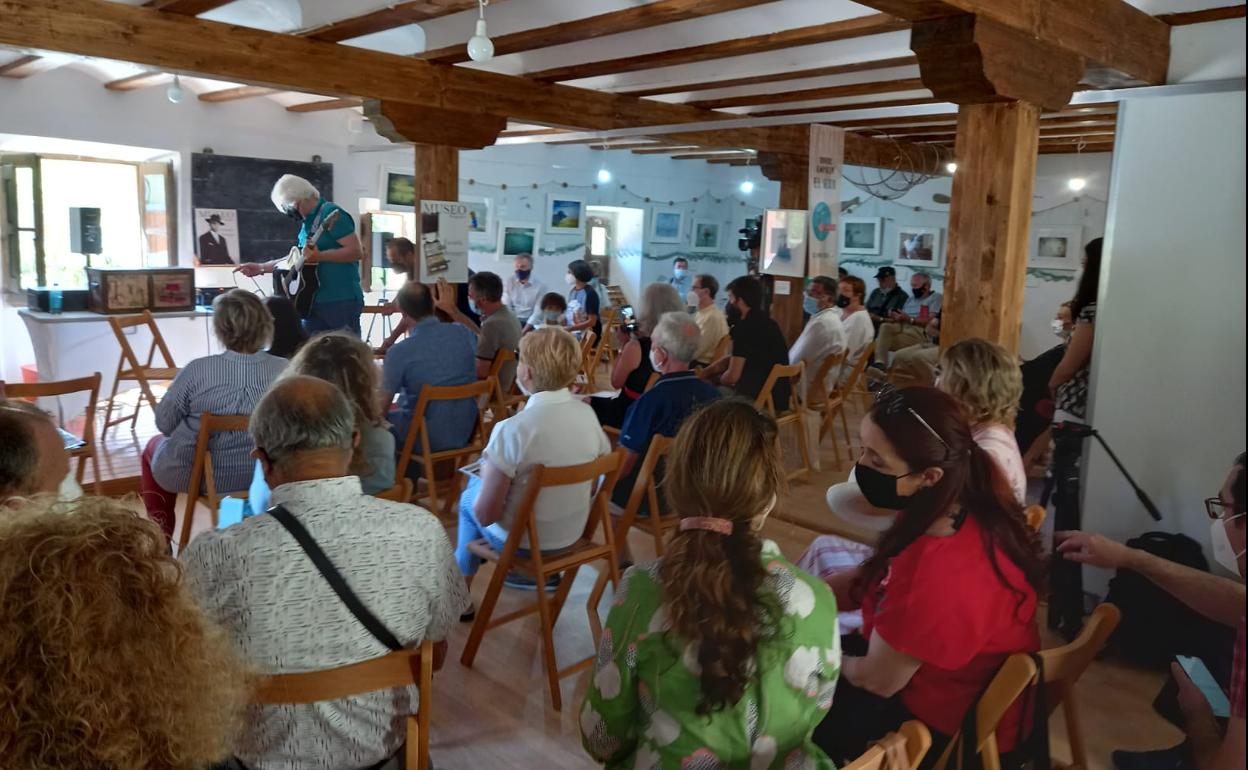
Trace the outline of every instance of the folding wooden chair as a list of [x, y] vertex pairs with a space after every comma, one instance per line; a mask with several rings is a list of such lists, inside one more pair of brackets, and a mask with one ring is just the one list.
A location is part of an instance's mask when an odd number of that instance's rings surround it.
[[[801, 477], [808, 477], [812, 470], [803, 415], [805, 411], [805, 403], [803, 398], [805, 365], [803, 360], [794, 365], [775, 364], [754, 402], [755, 407], [768, 413], [775, 419], [778, 429], [791, 424], [796, 426], [799, 452], [802, 460], [802, 467], [786, 475], [789, 480]], [[790, 379], [791, 385], [790, 390], [789, 409], [781, 414], [777, 414], [772, 391], [781, 377]]]
[[1024, 469], [1028, 477], [1032, 477], [1034, 471], [1039, 470], [1041, 475], [1045, 472], [1042, 465], [1038, 470], [1036, 466], [1044, 457], [1050, 446], [1052, 434], [1051, 428], [1046, 428], [1031, 444], [1026, 450], [1022, 457]]
[[605, 354], [608, 369], [614, 359], [614, 352], [610, 347], [611, 331], [615, 321], [615, 308], [608, 308], [600, 317], [602, 333], [585, 350], [583, 373], [587, 384], [591, 391], [596, 389], [596, 371]]
[[730, 335], [724, 335], [717, 344], [712, 354], [710, 361], [706, 362], [708, 365], [716, 362], [728, 354], [732, 341]]
[[648, 379], [645, 387], [643, 393], [648, 391], [653, 388], [660, 378], [661, 374], [657, 371], [652, 373]]
[[873, 744], [863, 755], [843, 767], [842, 770], [916, 770], [931, 747], [931, 735], [927, 727], [921, 721], [913, 720], [902, 724], [896, 733], [891, 733]]
[[1026, 524], [1033, 532], [1038, 532], [1045, 521], [1046, 515], [1046, 510], [1043, 506], [1037, 505], [1026, 506], [1024, 513]]
[[[216, 487], [215, 475], [209, 445], [213, 434], [231, 432], [247, 432], [250, 415], [218, 415], [206, 412], [201, 414], [195, 453], [179, 539], [179, 554], [189, 545], [194, 514], [203, 487], [210, 512], [212, 527], [216, 528], [218, 521], [219, 493]], [[245, 499], [247, 490], [225, 490], [231, 495]]]
[[[1102, 603], [1090, 615], [1077, 637], [1067, 645], [1039, 652], [1044, 665], [1044, 684], [1046, 688], [1046, 704], [1050, 715], [1061, 706], [1074, 763], [1069, 768], [1087, 770], [1088, 763], [1074, 696], [1074, 685], [1106, 643], [1121, 619], [1121, 612], [1112, 604]], [[1010, 708], [1037, 680], [1037, 667], [1028, 654], [1014, 654], [1008, 658], [981, 697], [975, 714], [979, 744], [977, 748], [984, 770], [1002, 770], [995, 731]], [[963, 737], [959, 733], [949, 744], [932, 770], [944, 770], [960, 750]]]
[[[151, 312], [145, 309], [142, 314], [134, 316], [114, 316], [107, 319], [121, 349], [119, 363], [106, 409], [102, 432], [106, 432], [109, 427], [130, 420], [132, 432], [137, 424], [137, 419], [144, 397], [155, 412], [157, 400], [151, 386], [153, 382], [169, 382], [177, 375], [178, 369]], [[111, 416], [122, 381], [137, 382], [141, 393], [137, 401], [133, 415], [112, 420]], [[125, 329], [140, 326], [147, 326], [153, 338], [144, 363], [140, 363], [125, 333]], [[152, 367], [158, 349], [165, 364], [165, 367]]]
[[[82, 392], [88, 393], [88, 400], [83, 412], [82, 446], [68, 451], [69, 456], [78, 460], [76, 479], [79, 485], [83, 483], [86, 460], [91, 459], [93, 471], [93, 490], [98, 496], [101, 492], [99, 464], [95, 438], [95, 414], [102, 375], [98, 371], [91, 376], [69, 380], [35, 383], [4, 383], [4, 391], [9, 398], [31, 399], [69, 395]], [[62, 429], [67, 429], [63, 417], [58, 417], [58, 423]]]
[[394, 652], [367, 661], [319, 671], [272, 675], [260, 679], [253, 692], [252, 703], [258, 705], [308, 704], [339, 699], [373, 692], [416, 685], [420, 692], [417, 712], [406, 716], [405, 767], [415, 770], [430, 770], [429, 752], [434, 654], [433, 643], [425, 639], [419, 649]]
[[410, 479], [405, 478], [399, 480], [396, 485], [388, 489], [374, 494], [373, 496], [383, 500], [406, 503], [411, 500], [413, 485]]
[[[439, 461], [448, 460], [457, 467], [466, 463], [485, 448], [484, 414], [486, 402], [497, 386], [495, 381], [489, 378], [458, 386], [422, 386], [396, 466], [396, 479], [404, 479], [415, 450], [417, 435], [420, 439], [420, 457], [427, 491], [422, 495], [418, 490], [410, 500], [415, 503], [427, 496], [430, 510], [437, 513], [439, 494], [444, 496], [442, 516], [448, 520], [453, 520], [453, 506], [461, 491], [462, 475], [453, 468], [448, 478], [439, 479], [436, 472]], [[470, 399], [476, 407], [476, 418], [466, 443], [461, 447], [432, 451], [427, 426], [427, 412], [430, 404], [437, 402], [450, 402]]]
[[513, 378], [512, 386], [505, 392], [502, 387], [500, 376], [502, 368], [506, 363], [518, 361], [515, 352], [507, 349], [499, 349], [493, 361], [487, 379], [492, 380], [495, 386], [487, 405], [491, 418], [486, 427], [487, 438], [494, 424], [515, 414], [519, 407], [527, 401], [527, 396], [519, 393]]
[[[816, 388], [821, 396], [819, 403], [810, 403], [811, 408], [818, 410], [822, 416], [820, 435], [820, 446], [825, 434], [822, 426], [828, 422], [828, 413], [834, 403], [837, 392], [836, 386], [825, 390], [828, 375], [834, 370], [839, 371], [847, 358], [848, 352], [844, 351], [838, 354], [832, 354], [825, 357], [812, 381], [811, 387]], [[832, 431], [835, 461], [839, 468], [841, 463], [839, 442], [834, 431]]]
[[[619, 571], [608, 505], [623, 457], [621, 449], [592, 461], [577, 466], [557, 467], [535, 466], [501, 554], [495, 551], [482, 539], [469, 544], [470, 551], [480, 557], [495, 562], [493, 575], [475, 619], [461, 658], [463, 666], [471, 667], [486, 630], [538, 612], [540, 620], [544, 669], [547, 675], [554, 710], [561, 710], [560, 679], [591, 667], [595, 658], [591, 656], [561, 670], [557, 668], [554, 647], [553, 630], [581, 566], [604, 559], [612, 585], [618, 586]], [[599, 485], [590, 501], [588, 518], [582, 536], [576, 543], [555, 553], [542, 554], [537, 524], [533, 515], [533, 505], [543, 489], [595, 482]], [[538, 587], [536, 603], [496, 619], [491, 618], [508, 573], [517, 570], [534, 578]], [[596, 644], [600, 627], [596, 606], [586, 605]], [[559, 587], [549, 599], [544, 589], [549, 577], [561, 575]], [[517, 555], [521, 542], [527, 535], [528, 555]], [[597, 528], [601, 528], [603, 543], [594, 542], [593, 537]]]
[[874, 341], [862, 350], [856, 363], [842, 386], [833, 390], [828, 396], [823, 409], [823, 421], [820, 428], [820, 441], [830, 431], [834, 430], [835, 418], [839, 414], [851, 460], [853, 456], [853, 442], [845, 412], [846, 402], [859, 386], [874, 348]]

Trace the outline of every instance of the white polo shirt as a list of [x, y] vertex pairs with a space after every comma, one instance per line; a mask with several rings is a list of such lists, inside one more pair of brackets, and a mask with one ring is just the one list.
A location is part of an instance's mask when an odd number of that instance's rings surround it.
[[[822, 310], [812, 316], [789, 352], [789, 361], [792, 366], [801, 360], [806, 362], [805, 383], [808, 389], [812, 385], [820, 367], [828, 356], [839, 354], [846, 350], [846, 336], [840, 320], [840, 311], [833, 307]], [[817, 385], [823, 392], [813, 399], [820, 402], [840, 375], [838, 371], [830, 371], [824, 383]]]
[[[530, 397], [525, 408], [514, 416], [500, 422], [495, 426], [483, 455], [484, 459], [511, 479], [501, 521], [488, 526], [489, 533], [505, 541], [536, 465], [559, 467], [583, 464], [611, 452], [611, 447], [591, 407], [573, 396], [568, 389], [535, 393]], [[584, 484], [551, 488], [541, 491], [534, 505], [540, 547], [544, 552], [570, 546], [580, 538], [589, 515], [591, 484]], [[527, 537], [520, 544], [525, 548], [529, 547]]]

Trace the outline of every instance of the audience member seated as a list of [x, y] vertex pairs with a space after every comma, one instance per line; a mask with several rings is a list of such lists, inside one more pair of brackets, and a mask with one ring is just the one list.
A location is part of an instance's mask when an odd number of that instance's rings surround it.
[[891, 311], [880, 327], [875, 353], [879, 365], [886, 361], [887, 355], [926, 341], [924, 329], [941, 310], [942, 295], [932, 289], [930, 276], [922, 272], [914, 272], [910, 279], [912, 294], [899, 309]]
[[814, 276], [807, 288], [803, 303], [804, 311], [810, 315], [810, 319], [790, 350], [788, 356], [790, 365], [805, 361], [806, 372], [804, 385], [808, 404], [823, 404], [831, 388], [839, 382], [840, 368], [829, 371], [825, 381], [816, 383], [814, 379], [826, 358], [843, 353], [847, 348], [846, 334], [840, 318], [841, 312], [836, 306], [838, 288], [836, 282], [825, 276]]
[[849, 354], [846, 363], [841, 372], [839, 384], [843, 384], [865, 347], [874, 340], [875, 330], [870, 314], [864, 306], [865, 282], [856, 276], [842, 277], [838, 285], [839, 295], [836, 303], [842, 313], [841, 319], [846, 338], [846, 343]]
[[923, 328], [924, 342], [908, 346], [893, 355], [892, 365], [887, 372], [881, 368], [881, 362], [867, 368], [865, 373], [868, 378], [878, 383], [887, 379], [890, 371], [894, 382], [905, 384], [932, 385], [935, 381], [940, 352], [939, 345], [941, 314], [937, 313]]
[[533, 313], [526, 324], [522, 332], [526, 334], [535, 329], [550, 327], [557, 327], [561, 328], [567, 326], [567, 303], [563, 296], [555, 292], [548, 292], [541, 298], [539, 306]]
[[[318, 378], [298, 376], [281, 380], [264, 397], [252, 416], [250, 430], [275, 506], [284, 509], [315, 541], [358, 599], [402, 645], [417, 646], [424, 640], [444, 641], [451, 625], [469, 601], [453, 561], [451, 547], [441, 523], [425, 509], [367, 496], [349, 469], [358, 435], [353, 407], [341, 390]], [[391, 651], [350, 612], [300, 544], [270, 512], [229, 527], [200, 534], [189, 546], [183, 558], [189, 585], [208, 615], [222, 625], [235, 648], [257, 673], [272, 674], [328, 669], [377, 658]], [[275, 770], [295, 767], [360, 768], [378, 765], [401, 750], [404, 720], [421, 694], [413, 687], [303, 705], [251, 706], [235, 742], [234, 755], [250, 770]]]
[[524, 253], [516, 256], [513, 260], [513, 275], [507, 278], [504, 286], [502, 302], [511, 311], [515, 318], [523, 321], [529, 319], [539, 307], [537, 301], [547, 293], [546, 285], [532, 276], [533, 259], [530, 254]]
[[[349, 471], [360, 478], [363, 493], [371, 495], [392, 488], [395, 484], [395, 439], [385, 422], [377, 397], [380, 375], [370, 347], [359, 339], [341, 332], [317, 334], [295, 357], [282, 377], [301, 376], [313, 377], [333, 383], [351, 400], [360, 439], [353, 456]], [[265, 482], [262, 465], [257, 461], [248, 499], [251, 509], [258, 513], [267, 509], [271, 493]]]
[[[408, 281], [415, 280], [416, 254], [415, 246], [409, 239], [402, 237], [394, 237], [386, 243], [385, 251], [390, 267], [398, 273], [406, 276]], [[379, 352], [384, 354], [399, 340], [405, 336], [410, 328], [410, 324], [405, 316], [400, 315], [398, 323], [394, 327], [391, 333], [379, 348]], [[402, 313], [395, 299], [385, 304], [383, 309], [388, 313]]]
[[[721, 386], [724, 392], [737, 394], [751, 400], [757, 397], [776, 364], [788, 365], [787, 343], [779, 327], [762, 309], [763, 291], [761, 283], [752, 276], [742, 276], [733, 280], [727, 287], [727, 313], [732, 343], [730, 352], [725, 357], [705, 368], [702, 374], [703, 378]], [[786, 377], [776, 383], [773, 390], [773, 401], [778, 414], [789, 409], [790, 382]]]
[[[262, 396], [287, 365], [287, 361], [262, 351], [273, 335], [273, 318], [258, 296], [237, 288], [217, 297], [213, 303], [213, 329], [226, 352], [195, 359], [181, 369], [155, 410], [156, 426], [161, 433], [149, 441], [141, 457], [141, 485], [143, 502], [150, 518], [171, 538], [174, 530], [177, 494], [187, 490], [195, 457], [200, 417], [205, 412], [221, 415], [250, 415]], [[250, 440], [246, 435], [235, 432], [215, 435], [209, 443], [217, 491], [224, 492], [246, 489], [253, 475]]]
[[289, 360], [309, 338], [291, 301], [285, 297], [273, 295], [265, 298], [265, 304], [273, 320], [273, 336], [267, 352], [271, 355]]
[[0, 505], [21, 502], [13, 499], [57, 493], [65, 479], [70, 478], [70, 460], [61, 434], [51, 416], [29, 401], [0, 399]]
[[600, 299], [596, 289], [591, 284], [595, 279], [594, 273], [589, 263], [582, 259], [577, 259], [568, 264], [566, 279], [569, 289], [567, 296], [567, 330], [573, 332], [593, 331], [597, 337], [601, 338], [602, 331], [599, 314], [600, 310]]
[[73, 502], [31, 501], [0, 517], [0, 658], [0, 750], [5, 768], [121, 768], [159, 770], [203, 768], [226, 757], [247, 693], [243, 668], [218, 629], [209, 623], [184, 586], [180, 571], [168, 555], [168, 543], [157, 527], [122, 504], [105, 498], [84, 498]]
[[1027, 479], [1019, 448], [1014, 438], [1013, 425], [1022, 391], [1021, 375], [1016, 357], [1000, 345], [978, 338], [970, 338], [959, 342], [946, 349], [940, 357], [938, 388], [958, 399], [966, 409], [975, 443], [992, 457], [1002, 472], [1020, 505], [1025, 505]]
[[665, 490], [669, 507], [682, 518], [663, 559], [627, 570], [616, 594], [602, 635], [596, 669], [580, 715], [583, 746], [593, 758], [611, 768], [654, 767], [795, 767], [831, 770], [835, 766], [811, 740], [812, 732], [832, 704], [840, 663], [834, 598], [824, 585], [787, 562], [776, 545], [758, 535], [784, 484], [775, 423], [748, 403], [735, 399], [709, 404], [685, 422], [673, 446]]
[[[384, 360], [380, 403], [384, 414], [388, 412], [397, 446], [402, 448], [422, 389], [425, 385], [452, 386], [470, 384], [476, 380], [476, 336], [463, 325], [440, 322], [434, 314], [433, 295], [428, 286], [415, 282], [409, 282], [400, 290], [397, 301], [404, 315], [411, 323], [410, 335], [388, 351]], [[430, 403], [426, 412], [431, 447], [434, 452], [464, 445], [471, 435], [477, 412], [477, 405], [473, 399]], [[397, 393], [399, 397], [398, 407], [392, 411], [390, 407]]]
[[691, 284], [688, 259], [681, 257], [676, 257], [673, 261], [673, 265], [672, 276], [668, 282], [677, 292], [678, 297], [685, 298], [690, 290]]
[[[952, 396], [927, 386], [886, 391], [861, 423], [861, 439], [865, 451], [855, 470], [858, 485], [871, 505], [901, 510], [895, 524], [881, 537], [878, 549], [862, 566], [829, 578], [841, 610], [863, 609], [863, 633], [844, 637], [843, 677], [831, 712], [816, 732], [816, 741], [838, 764], [861, 754], [865, 747], [909, 719], [919, 719], [932, 730], [933, 746], [929, 756], [937, 757], [1004, 660], [1012, 653], [1037, 650], [1036, 593], [1045, 578], [1037, 537], [1025, 526], [1022, 509], [995, 461], [976, 443], [962, 407]], [[1020, 732], [1020, 709], [1011, 710], [996, 733], [1002, 751], [1011, 751]]]
[[[582, 366], [580, 346], [570, 333], [558, 328], [544, 328], [522, 337], [517, 377], [522, 389], [531, 396], [522, 412], [495, 424], [481, 459], [479, 476], [470, 477], [459, 503], [459, 521], [456, 559], [469, 587], [481, 560], [469, 551], [468, 544], [483, 537], [495, 550], [502, 551], [536, 465], [557, 467], [584, 464], [612, 451], [591, 407], [574, 397], [569, 388]], [[565, 549], [580, 539], [589, 516], [590, 484], [544, 489], [534, 503], [533, 513], [542, 552]], [[519, 574], [508, 585], [519, 585]]]
[[1248, 498], [1245, 465], [1247, 455], [1237, 457], [1217, 496], [1204, 501], [1210, 519], [1212, 555], [1219, 566], [1240, 578], [1240, 582], [1195, 569], [1139, 549], [1132, 548], [1098, 534], [1077, 531], [1057, 532], [1058, 552], [1068, 561], [1113, 570], [1129, 570], [1142, 576], [1196, 612], [1220, 624], [1237, 629], [1229, 690], [1230, 716], [1224, 728], [1220, 727], [1205, 696], [1178, 663], [1171, 663], [1171, 673], [1179, 688], [1178, 701], [1185, 725], [1186, 741], [1173, 749], [1156, 752], [1113, 752], [1114, 766], [1126, 770], [1167, 767], [1185, 770], [1236, 770], [1245, 766], [1245, 588], [1242, 579], [1245, 573], [1246, 505]]
[[701, 342], [693, 363], [703, 366], [713, 363], [713, 356], [721, 340], [730, 333], [725, 314], [714, 301], [720, 287], [718, 281], [714, 276], [707, 274], [699, 274], [694, 277], [691, 289], [686, 299], [688, 306], [694, 308], [694, 318], [700, 330]]
[[602, 425], [621, 428], [627, 410], [644, 392], [654, 369], [651, 350], [651, 334], [663, 314], [674, 312], [687, 312], [683, 300], [672, 285], [664, 283], [652, 283], [645, 288], [634, 326], [621, 325], [616, 327], [616, 345], [619, 350], [611, 372], [610, 384], [612, 389], [618, 389], [619, 393], [614, 398], [594, 397], [590, 402]]
[[[470, 310], [481, 319], [479, 326], [457, 308], [454, 288], [444, 279], [439, 279], [434, 291], [436, 308], [477, 335], [476, 350], [476, 378], [481, 379], [488, 377], [495, 358], [500, 350], [517, 351], [521, 332], [520, 323], [509, 307], [503, 304], [503, 284], [498, 275], [483, 270], [472, 275], [467, 283]], [[505, 393], [510, 390], [514, 379], [515, 363], [509, 362], [501, 368], [499, 375], [500, 385]]]
[[909, 298], [905, 291], [897, 285], [895, 268], [887, 265], [879, 268], [875, 276], [878, 286], [869, 296], [866, 305], [870, 317], [877, 329], [881, 323], [890, 319], [892, 313], [902, 308]]

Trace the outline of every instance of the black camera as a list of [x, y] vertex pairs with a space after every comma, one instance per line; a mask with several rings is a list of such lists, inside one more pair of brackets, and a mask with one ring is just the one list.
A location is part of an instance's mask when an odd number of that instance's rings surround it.
[[745, 226], [737, 231], [743, 236], [738, 241], [738, 249], [741, 251], [750, 251], [759, 249], [761, 245], [761, 218], [753, 218], [745, 220]]

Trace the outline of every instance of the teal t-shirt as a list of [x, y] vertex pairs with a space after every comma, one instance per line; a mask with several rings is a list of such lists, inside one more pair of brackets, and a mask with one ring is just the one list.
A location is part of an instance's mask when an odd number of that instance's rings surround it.
[[[353, 300], [363, 301], [358, 263], [318, 263], [319, 285], [314, 302], [333, 302]], [[303, 220], [298, 239], [299, 247], [304, 247], [316, 224], [335, 210], [341, 212], [334, 226], [325, 230], [315, 244], [318, 249], [324, 251], [340, 248], [339, 240], [355, 232], [354, 220], [345, 210], [333, 203], [324, 200]]]

